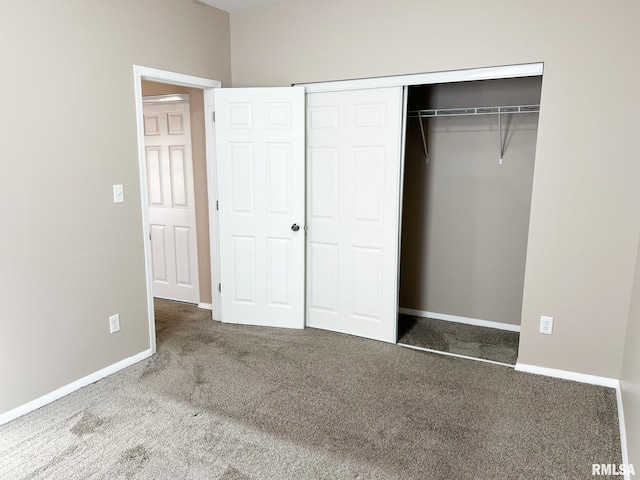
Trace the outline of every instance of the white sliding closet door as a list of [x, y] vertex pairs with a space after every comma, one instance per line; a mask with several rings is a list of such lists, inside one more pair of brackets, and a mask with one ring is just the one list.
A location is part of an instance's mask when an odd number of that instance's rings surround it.
[[308, 227], [307, 262], [307, 326], [396, 343], [397, 320], [400, 180], [403, 112], [402, 87], [383, 88], [307, 94], [307, 223]]
[[304, 212], [305, 208], [304, 157], [304, 89], [300, 87], [276, 88], [216, 89], [214, 93], [216, 112], [216, 145], [219, 209], [221, 300], [221, 318], [223, 322], [295, 328], [304, 328]]

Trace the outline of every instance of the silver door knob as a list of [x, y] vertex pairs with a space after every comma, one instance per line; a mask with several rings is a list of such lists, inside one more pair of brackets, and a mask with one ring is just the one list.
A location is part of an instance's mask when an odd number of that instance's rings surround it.
[[298, 225], [294, 223], [291, 227], [291, 230], [295, 232], [296, 232], [300, 229], [299, 225]]

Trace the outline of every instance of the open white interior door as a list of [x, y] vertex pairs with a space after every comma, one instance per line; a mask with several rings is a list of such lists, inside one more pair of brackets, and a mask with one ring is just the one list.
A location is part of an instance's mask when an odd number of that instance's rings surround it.
[[403, 105], [402, 87], [382, 88], [307, 94], [308, 247], [307, 256], [307, 326], [325, 329], [395, 343], [397, 326], [399, 216]]
[[296, 328], [304, 328], [305, 205], [304, 88], [300, 87], [215, 89], [216, 151], [219, 215], [221, 299], [221, 321], [231, 323]]
[[180, 101], [166, 102], [166, 96], [143, 97], [145, 151], [148, 176], [148, 207], [151, 241], [153, 292], [154, 297], [198, 304], [200, 296], [199, 287], [195, 200], [189, 104], [188, 95], [171, 95], [182, 99]]

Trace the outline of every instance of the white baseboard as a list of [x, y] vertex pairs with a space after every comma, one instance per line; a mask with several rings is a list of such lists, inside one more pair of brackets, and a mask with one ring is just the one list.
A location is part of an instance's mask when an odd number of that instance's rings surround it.
[[197, 308], [209, 310], [213, 311], [213, 305], [209, 303], [199, 303]]
[[614, 378], [596, 376], [574, 372], [525, 364], [517, 362], [514, 370], [518, 371], [552, 377], [584, 383], [613, 388], [619, 387], [619, 380]]
[[[518, 371], [552, 377], [605, 387], [614, 388], [616, 392], [620, 439], [621, 443], [622, 462], [625, 466], [629, 464], [626, 429], [624, 415], [620, 380], [613, 378], [603, 377], [562, 370], [517, 363], [514, 370]], [[630, 476], [625, 474], [625, 480], [630, 480]]]
[[[624, 413], [622, 394], [620, 381], [619, 380], [616, 387], [616, 391], [619, 425], [621, 446], [622, 460], [623, 465], [629, 465], [628, 449], [627, 442], [626, 427]], [[625, 474], [625, 480], [630, 480], [630, 474]]]
[[398, 312], [400, 313], [425, 318], [430, 318], [438, 320], [442, 320], [452, 322], [491, 328], [517, 332], [521, 330], [519, 325], [515, 325], [466, 317], [425, 311], [400, 307]]
[[64, 386], [53, 391], [32, 401], [11, 410], [0, 415], [0, 425], [5, 424], [15, 419], [63, 397], [81, 388], [104, 378], [123, 369], [135, 364], [151, 356], [153, 351], [149, 349], [140, 353], [111, 365]]

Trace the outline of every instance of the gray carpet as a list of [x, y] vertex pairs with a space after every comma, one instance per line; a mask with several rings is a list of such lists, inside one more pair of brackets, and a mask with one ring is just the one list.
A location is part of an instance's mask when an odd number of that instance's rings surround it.
[[0, 432], [0, 479], [214, 479], [570, 479], [591, 478], [591, 463], [621, 463], [621, 457], [614, 390], [516, 372], [512, 368], [416, 351], [392, 345], [313, 329], [298, 331], [219, 324], [206, 319], [209, 313], [191, 306], [158, 301], [158, 354], [151, 358], [1, 427]]
[[518, 355], [519, 333], [503, 330], [469, 325], [458, 323], [426, 318], [422, 318], [401, 314], [398, 325], [399, 335], [398, 343], [434, 350], [515, 365]]

